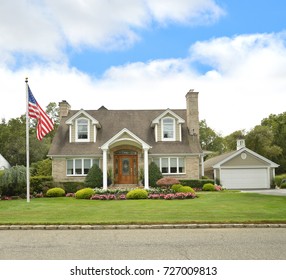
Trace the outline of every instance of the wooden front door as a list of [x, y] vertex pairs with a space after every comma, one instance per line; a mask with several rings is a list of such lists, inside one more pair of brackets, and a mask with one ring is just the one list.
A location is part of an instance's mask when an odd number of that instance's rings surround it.
[[115, 171], [115, 183], [118, 184], [137, 184], [137, 176], [138, 170], [137, 155], [131, 155], [125, 154], [127, 155], [115, 155], [114, 169]]

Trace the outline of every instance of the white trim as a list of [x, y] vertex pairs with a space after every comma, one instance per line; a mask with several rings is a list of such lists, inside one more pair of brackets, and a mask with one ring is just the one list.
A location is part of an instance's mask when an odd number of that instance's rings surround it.
[[[277, 168], [279, 165], [258, 154], [251, 150], [245, 147], [241, 149], [236, 151], [236, 152], [232, 154], [228, 157], [219, 162], [212, 166], [214, 168], [220, 168], [222, 164], [226, 163], [227, 162], [235, 157], [240, 154], [244, 152], [247, 152], [253, 156], [256, 157], [261, 160], [269, 164], [271, 168], [272, 167]], [[225, 166], [224, 168], [226, 168]], [[264, 167], [265, 169], [265, 166]]]
[[[176, 122], [174, 118], [168, 116], [161, 119], [161, 140], [164, 141], [176, 141]], [[164, 135], [164, 120], [167, 120], [168, 119], [172, 120], [173, 124], [173, 137], [171, 138], [165, 138]]]
[[89, 114], [85, 111], [82, 109], [80, 110], [65, 122], [66, 124], [71, 125], [72, 125], [74, 120], [78, 118], [81, 114], [85, 115], [85, 117], [91, 120], [92, 124], [97, 126], [97, 128], [101, 128], [101, 126], [99, 122]]
[[[156, 159], [159, 159], [159, 168], [162, 173], [162, 174], [169, 175], [182, 175], [186, 174], [186, 159], [185, 157], [175, 156], [163, 156]], [[184, 163], [183, 169], [184, 167], [184, 172], [181, 172], [171, 173], [171, 166], [170, 161], [171, 163], [171, 158], [177, 159], [176, 160], [176, 164], [177, 172], [179, 169], [179, 160], [180, 158], [183, 159]], [[162, 170], [162, 159], [167, 159], [168, 161], [168, 171], [167, 173], [163, 173]]]
[[171, 110], [169, 109], [168, 109], [165, 111], [152, 121], [151, 126], [152, 127], [156, 126], [155, 125], [155, 124], [159, 124], [160, 120], [166, 116], [168, 114], [172, 115], [176, 120], [177, 118], [178, 123], [185, 123], [185, 120], [183, 119]]
[[[124, 128], [106, 142], [99, 148], [103, 150], [106, 149], [108, 149], [110, 145], [119, 141], [126, 140], [133, 141], [138, 143], [143, 146], [141, 147], [144, 149], [148, 149], [153, 148], [145, 142], [129, 130], [126, 128]], [[126, 133], [130, 135], [133, 139], [127, 138], [119, 138], [125, 133]]]
[[107, 149], [103, 149], [103, 189], [106, 190], [107, 190], [108, 185], [107, 182], [108, 177], [107, 174]]
[[148, 151], [149, 149], [148, 148], [144, 148], [144, 189], [149, 189], [149, 168]]
[[[75, 120], [75, 142], [90, 142], [90, 121], [89, 119], [84, 117], [81, 117]], [[82, 139], [78, 138], [78, 121], [80, 121], [81, 120], [86, 120], [87, 122], [87, 137], [86, 139]]]
[[179, 141], [182, 142], [182, 125], [183, 124], [179, 123]]
[[156, 124], [155, 127], [155, 142], [158, 142], [158, 124]]
[[73, 142], [72, 141], [72, 125], [68, 125], [69, 129], [69, 143]]

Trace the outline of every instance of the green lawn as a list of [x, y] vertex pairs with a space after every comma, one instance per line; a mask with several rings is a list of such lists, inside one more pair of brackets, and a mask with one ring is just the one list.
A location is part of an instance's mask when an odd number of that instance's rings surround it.
[[250, 193], [230, 192], [226, 191], [222, 192], [199, 193], [199, 198], [187, 200], [131, 200], [119, 201], [80, 200], [73, 198], [48, 198], [32, 199], [30, 203], [23, 200], [0, 201], [0, 224], [111, 224], [147, 224], [170, 223], [276, 223], [286, 223], [286, 197], [272, 196]]

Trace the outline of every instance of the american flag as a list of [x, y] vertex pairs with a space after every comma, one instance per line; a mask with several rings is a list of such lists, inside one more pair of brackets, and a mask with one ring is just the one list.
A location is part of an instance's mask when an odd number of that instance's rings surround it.
[[52, 120], [40, 106], [33, 95], [29, 87], [28, 85], [28, 117], [37, 119], [37, 136], [38, 140], [42, 140], [44, 136], [54, 129], [53, 128], [54, 124]]

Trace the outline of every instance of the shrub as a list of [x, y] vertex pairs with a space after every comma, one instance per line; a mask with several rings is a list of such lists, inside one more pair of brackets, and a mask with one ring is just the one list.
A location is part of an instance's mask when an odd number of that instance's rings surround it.
[[15, 196], [20, 195], [26, 193], [26, 167], [24, 166], [19, 165], [13, 167], [9, 169], [4, 170], [4, 171], [1, 176], [0, 185], [0, 194], [3, 196]]
[[65, 191], [61, 188], [51, 188], [53, 189], [49, 189], [46, 193], [46, 196], [49, 197], [60, 197], [65, 196]]
[[284, 179], [286, 179], [286, 174], [282, 174], [280, 175], [276, 175], [274, 179], [275, 183], [276, 186], [280, 186], [281, 185], [281, 181]]
[[286, 181], [284, 184], [283, 182], [280, 186], [281, 189], [286, 189]]
[[210, 179], [190, 179], [188, 180], [180, 180], [180, 184], [182, 184], [184, 186], [192, 186], [192, 188], [197, 189], [202, 189], [204, 184], [209, 183], [210, 183], [214, 184], [214, 180]]
[[147, 199], [148, 197], [148, 192], [146, 190], [140, 189], [135, 189], [130, 191], [129, 191], [126, 196], [127, 199]]
[[31, 176], [30, 179], [31, 190], [32, 194], [34, 192], [39, 193], [43, 192], [44, 187], [54, 188], [53, 180], [52, 176]]
[[85, 186], [87, 187], [94, 188], [98, 188], [102, 187], [103, 183], [103, 175], [102, 170], [98, 167], [97, 163], [96, 165], [95, 163], [89, 171], [85, 179]]
[[62, 182], [59, 184], [63, 185], [63, 187], [67, 193], [75, 193], [79, 190], [84, 188], [84, 183], [82, 182]]
[[80, 190], [79, 190], [75, 193], [75, 197], [78, 199], [90, 199], [94, 194], [95, 193], [93, 189], [89, 188], [84, 188]]
[[215, 191], [215, 187], [214, 184], [208, 183], [206, 184], [204, 184], [202, 190], [205, 191]]
[[161, 172], [159, 168], [155, 163], [156, 162], [151, 162], [149, 166], [149, 186], [154, 187], [152, 188], [157, 187], [157, 186], [156, 182], [163, 177]]
[[191, 187], [187, 186], [183, 186], [179, 188], [177, 192], [184, 193], [195, 193], [195, 192]]
[[178, 184], [180, 184], [179, 180], [175, 178], [171, 177], [164, 177], [160, 179], [155, 183], [159, 186], [162, 187], [169, 188], [173, 185]]
[[179, 188], [184, 187], [180, 184], [176, 184], [172, 185], [171, 189], [176, 192], [178, 192]]

